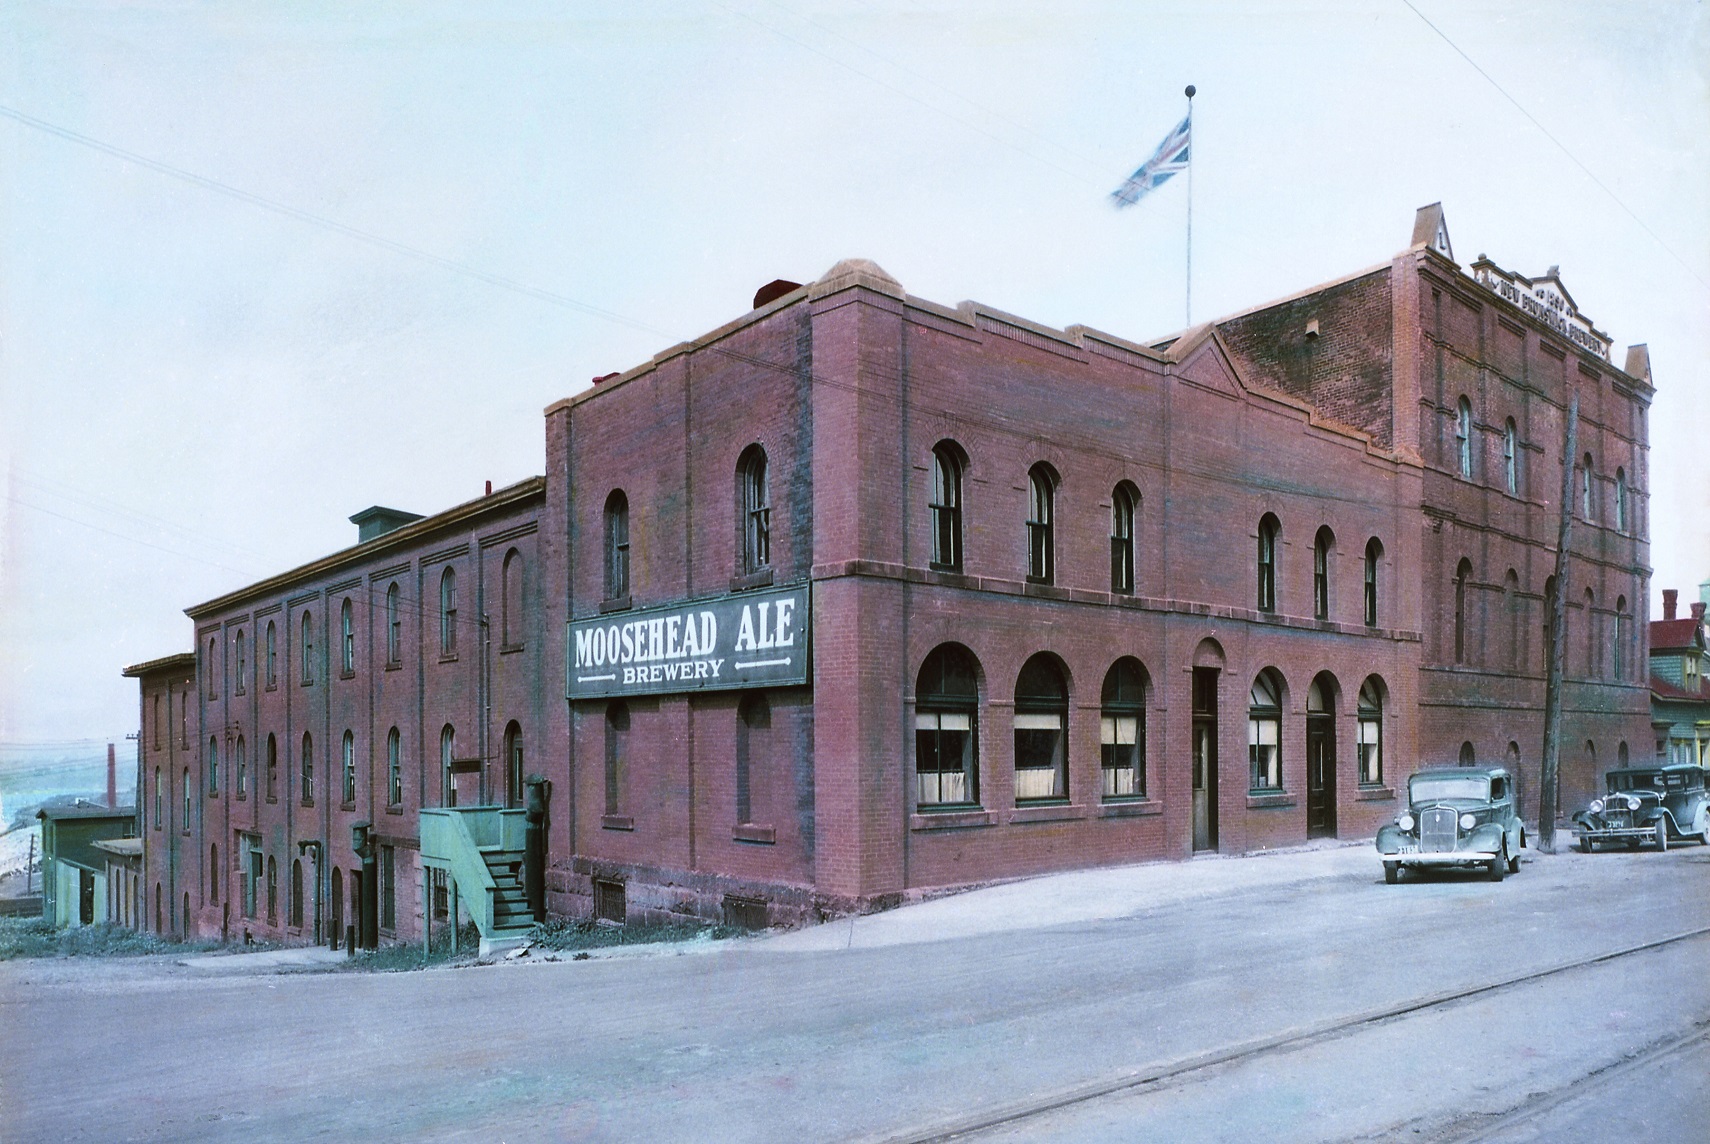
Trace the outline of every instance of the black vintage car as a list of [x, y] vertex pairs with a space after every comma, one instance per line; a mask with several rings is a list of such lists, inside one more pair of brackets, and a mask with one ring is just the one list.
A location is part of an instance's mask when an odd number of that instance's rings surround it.
[[1646, 843], [1665, 851], [1670, 839], [1689, 838], [1710, 844], [1710, 790], [1706, 789], [1705, 769], [1691, 763], [1622, 768], [1606, 772], [1606, 793], [1574, 816], [1578, 849], [1589, 853], [1600, 844], [1622, 843], [1632, 848]]
[[1408, 780], [1408, 808], [1398, 815], [1395, 822], [1380, 829], [1375, 840], [1388, 884], [1397, 882], [1404, 870], [1437, 867], [1483, 866], [1492, 881], [1500, 881], [1506, 873], [1518, 873], [1525, 835], [1516, 807], [1513, 776], [1503, 767], [1440, 766], [1420, 770]]

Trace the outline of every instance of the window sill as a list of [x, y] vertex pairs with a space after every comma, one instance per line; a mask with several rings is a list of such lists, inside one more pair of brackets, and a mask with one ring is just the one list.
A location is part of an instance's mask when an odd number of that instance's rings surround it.
[[355, 801], [341, 801], [339, 809], [345, 812], [354, 812], [357, 808]]
[[244, 793], [240, 792], [234, 796], [236, 801], [247, 801], [247, 797]]
[[506, 643], [500, 645], [499, 652], [502, 656], [521, 652], [525, 650], [525, 645], [522, 643]]
[[1021, 805], [1010, 811], [1007, 820], [1010, 824], [1023, 824], [1028, 823], [1083, 819], [1088, 816], [1088, 807], [1063, 801], [1056, 801], [1049, 803], [1032, 803]]
[[389, 672], [401, 670], [402, 666], [401, 661], [392, 661], [384, 664], [384, 670]]
[[1387, 801], [1396, 799], [1395, 789], [1385, 786], [1361, 786], [1356, 793], [1356, 801]]
[[629, 816], [611, 815], [602, 815], [600, 821], [601, 829], [626, 832], [633, 832], [635, 828], [633, 818]]
[[735, 824], [732, 829], [732, 837], [734, 841], [755, 844], [772, 845], [776, 843], [775, 830], [772, 826], [762, 826], [750, 824]]
[[959, 576], [963, 574], [963, 567], [959, 564], [954, 565], [935, 562], [929, 562], [928, 566], [930, 570], [942, 574]]
[[274, 804], [278, 802], [277, 796], [268, 795], [264, 800], [269, 804]]
[[354, 679], [357, 673], [352, 669], [341, 670], [339, 677], [342, 680]]
[[1100, 804], [1099, 816], [1107, 818], [1147, 816], [1159, 815], [1164, 811], [1161, 802], [1146, 798], [1111, 798]]
[[632, 598], [628, 593], [622, 596], [605, 598], [599, 605], [599, 613], [604, 614], [628, 610], [632, 607]]
[[763, 587], [771, 586], [774, 581], [773, 571], [769, 566], [753, 572], [733, 576], [730, 582], [730, 590], [734, 592]]
[[310, 808], [314, 807], [315, 802], [311, 796], [300, 800], [299, 804], [301, 807]]
[[273, 692], [277, 690], [277, 683], [270, 683], [265, 686], [265, 691], [269, 692]]
[[207, 797], [210, 799], [218, 799], [221, 793], [217, 790], [211, 790], [207, 792]]
[[247, 693], [245, 689], [240, 687], [234, 690], [234, 697], [238, 697], [245, 696]]
[[406, 812], [401, 804], [388, 805], [385, 809], [385, 813], [389, 815], [402, 815]]
[[1292, 794], [1281, 791], [1265, 791], [1261, 792], [1249, 792], [1246, 799], [1248, 809], [1293, 807], [1297, 804], [1295, 798]]
[[993, 826], [998, 821], [995, 812], [974, 808], [956, 810], [924, 810], [910, 816], [910, 829], [917, 831], [930, 831]]
[[456, 652], [442, 653], [438, 658], [438, 662], [442, 664], [454, 662], [458, 661], [458, 656]]

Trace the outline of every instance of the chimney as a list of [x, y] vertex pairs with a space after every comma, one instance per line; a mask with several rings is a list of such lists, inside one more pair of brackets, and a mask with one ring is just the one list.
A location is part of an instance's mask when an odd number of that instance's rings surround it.
[[117, 805], [116, 770], [116, 760], [115, 747], [113, 743], [109, 743], [107, 750], [107, 786], [106, 803], [109, 809], [116, 809]]
[[485, 480], [485, 495], [488, 496], [492, 495], [493, 488], [491, 480]]
[[1664, 621], [1671, 621], [1677, 619], [1677, 612], [1678, 590], [1673, 588], [1663, 589]]
[[1691, 615], [1695, 623], [1700, 626], [1704, 625], [1705, 619], [1706, 603], [1702, 601], [1697, 601], [1690, 604]]

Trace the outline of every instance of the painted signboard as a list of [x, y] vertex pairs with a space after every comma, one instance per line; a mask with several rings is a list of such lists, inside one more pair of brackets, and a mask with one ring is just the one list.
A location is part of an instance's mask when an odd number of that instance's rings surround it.
[[567, 697], [574, 699], [802, 685], [809, 681], [809, 587], [805, 584], [575, 620], [567, 624]]

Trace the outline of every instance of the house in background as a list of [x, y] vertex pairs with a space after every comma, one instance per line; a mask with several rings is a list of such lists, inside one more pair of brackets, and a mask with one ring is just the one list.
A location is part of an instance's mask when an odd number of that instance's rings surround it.
[[45, 807], [36, 814], [41, 823], [42, 851], [42, 918], [57, 926], [89, 925], [108, 918], [108, 859], [113, 856], [98, 846], [104, 841], [136, 836], [135, 808], [94, 805], [80, 801], [78, 805]]
[[[1710, 653], [1707, 649], [1705, 622], [1706, 600], [1690, 604], [1690, 618], [1677, 617], [1677, 590], [1664, 589], [1664, 618], [1650, 624], [1651, 703], [1658, 758], [1672, 762], [1710, 765]], [[1710, 580], [1700, 590], [1710, 596]]]

